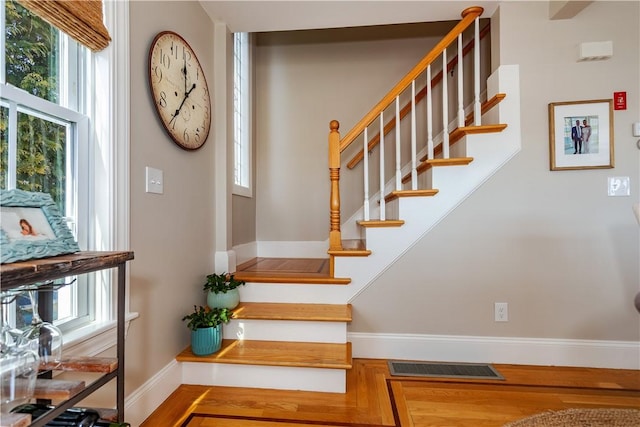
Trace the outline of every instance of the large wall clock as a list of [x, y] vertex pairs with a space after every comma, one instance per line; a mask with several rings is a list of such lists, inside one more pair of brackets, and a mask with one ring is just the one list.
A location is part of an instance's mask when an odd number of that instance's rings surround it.
[[174, 142], [183, 149], [190, 150], [195, 150], [201, 147], [206, 142], [211, 126], [211, 106], [210, 95], [203, 70], [197, 57], [190, 45], [177, 33], [170, 31], [164, 31], [157, 34], [150, 47], [148, 63], [149, 82], [155, 108], [164, 127]]

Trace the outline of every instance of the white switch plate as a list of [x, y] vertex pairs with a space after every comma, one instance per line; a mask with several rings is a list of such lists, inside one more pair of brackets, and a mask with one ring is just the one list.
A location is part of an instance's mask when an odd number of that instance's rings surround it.
[[148, 193], [163, 194], [163, 171], [161, 170], [150, 167], [146, 167], [145, 171], [146, 179], [146, 192]]
[[608, 196], [630, 196], [630, 181], [629, 177], [608, 177]]

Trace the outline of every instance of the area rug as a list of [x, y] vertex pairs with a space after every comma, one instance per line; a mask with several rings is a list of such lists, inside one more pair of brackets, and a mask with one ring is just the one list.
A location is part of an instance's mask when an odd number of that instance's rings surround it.
[[505, 424], [504, 427], [636, 427], [640, 426], [640, 410], [630, 409], [570, 409], [559, 411], [552, 411], [534, 415], [526, 418]]

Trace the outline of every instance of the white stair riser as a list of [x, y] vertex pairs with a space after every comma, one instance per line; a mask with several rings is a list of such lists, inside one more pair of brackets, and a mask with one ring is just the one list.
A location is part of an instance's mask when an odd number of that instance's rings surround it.
[[347, 343], [347, 326], [345, 322], [298, 321], [268, 320], [236, 319], [223, 326], [223, 335], [225, 339], [235, 339], [277, 341], [306, 342], [341, 343]]
[[346, 371], [341, 369], [331, 369], [296, 367], [245, 365], [235, 364], [208, 363], [182, 362], [182, 384], [207, 385], [286, 390], [295, 390], [342, 393], [346, 393]]
[[329, 285], [291, 284], [253, 283], [247, 282], [245, 286], [240, 287], [240, 295], [241, 301], [248, 302], [266, 302], [289, 303], [307, 303], [330, 304], [344, 304], [350, 292], [348, 291], [349, 285]]

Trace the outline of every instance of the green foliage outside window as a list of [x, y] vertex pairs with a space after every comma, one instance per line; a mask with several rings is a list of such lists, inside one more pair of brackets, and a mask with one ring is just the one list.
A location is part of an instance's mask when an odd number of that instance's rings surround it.
[[[59, 100], [58, 74], [59, 46], [59, 31], [12, 0], [6, 0], [5, 5], [5, 70], [6, 82], [39, 97], [55, 103]], [[58, 120], [50, 120], [45, 115], [22, 111], [18, 115], [17, 138], [17, 150], [16, 187], [23, 190], [49, 193], [64, 214], [65, 210], [66, 162], [66, 151], [70, 128]], [[9, 109], [4, 106], [0, 109], [0, 188], [7, 188], [9, 159], [8, 148]]]

